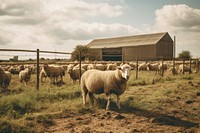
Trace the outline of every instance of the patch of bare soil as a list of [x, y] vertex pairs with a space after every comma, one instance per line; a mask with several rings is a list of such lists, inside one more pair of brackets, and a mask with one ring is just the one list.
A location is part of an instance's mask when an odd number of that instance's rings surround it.
[[99, 109], [94, 111], [90, 111], [76, 112], [68, 111], [62, 114], [62, 116], [53, 120], [54, 125], [47, 127], [46, 128], [45, 132], [64, 133], [71, 133], [121, 133], [144, 132], [160, 132], [158, 133], [167, 132], [176, 132], [183, 133], [181, 132], [194, 133], [199, 133], [200, 131], [199, 125], [200, 123], [196, 123], [185, 120], [182, 120], [174, 116], [170, 116], [144, 110], [134, 109], [128, 112], [118, 111], [108, 111], [101, 109]]

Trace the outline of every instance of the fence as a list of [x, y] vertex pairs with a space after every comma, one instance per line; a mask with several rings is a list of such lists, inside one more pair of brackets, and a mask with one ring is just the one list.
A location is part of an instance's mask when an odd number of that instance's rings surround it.
[[60, 52], [46, 51], [41, 50], [41, 52], [39, 49], [35, 50], [26, 50], [12, 49], [0, 49], [0, 51], [4, 51], [17, 52], [25, 52], [32, 53], [36, 53], [36, 70], [37, 68], [36, 73], [36, 89], [39, 90], [39, 82], [40, 84], [39, 80], [40, 68], [40, 60], [39, 62], [40, 58], [40, 53], [44, 53], [57, 54], [72, 54], [70, 53], [64, 52]]
[[[71, 54], [71, 53], [64, 52], [46, 51], [38, 50], [40, 49], [34, 50], [26, 50], [8, 49], [0, 49], [0, 51], [18, 52], [22, 52], [35, 53], [36, 58], [36, 62], [29, 62], [31, 63], [24, 62], [20, 62], [20, 64], [36, 64], [36, 90], [39, 90], [40, 84], [39, 78], [40, 68], [40, 64], [44, 64], [41, 62], [40, 61], [40, 57], [41, 53], [56, 54], [72, 55]], [[199, 72], [199, 66], [200, 64], [198, 59], [183, 60], [179, 60], [174, 58], [172, 61], [166, 60], [165, 59], [161, 57], [160, 60], [156, 60], [160, 62], [161, 62], [162, 66], [163, 66], [164, 63], [168, 63], [172, 64], [173, 70], [178, 66], [178, 65], [183, 64], [183, 68], [187, 65], [189, 65], [190, 70], [193, 67], [191, 66], [195, 66], [196, 72]], [[135, 62], [137, 67], [136, 66], [135, 72], [136, 70], [135, 77], [137, 80], [139, 77], [139, 69], [138, 71], [139, 62], [142, 62], [138, 60], [138, 56], [136, 53], [136, 60], [133, 62]], [[80, 72], [79, 79], [81, 76], [81, 63], [82, 65], [81, 58], [81, 51], [79, 54], [79, 74]], [[164, 76], [165, 71], [163, 67], [162, 67], [161, 74], [161, 76]], [[126, 61], [125, 61], [123, 57], [121, 63], [130, 63]], [[14, 63], [9, 62], [5, 64], [9, 64], [13, 65]], [[103, 62], [106, 64], [109, 62]], [[185, 73], [184, 70], [185, 69], [183, 69], [183, 73]], [[97, 63], [96, 60], [95, 63]], [[1, 62], [0, 64], [1, 66]], [[69, 65], [69, 62], [68, 63]]]

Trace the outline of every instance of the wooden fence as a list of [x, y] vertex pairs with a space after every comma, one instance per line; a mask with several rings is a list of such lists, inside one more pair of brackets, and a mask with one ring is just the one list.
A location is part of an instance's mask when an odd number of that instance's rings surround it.
[[45, 51], [41, 50], [41, 52], [39, 49], [33, 50], [29, 50], [15, 49], [0, 49], [0, 51], [4, 51], [17, 52], [30, 52], [28, 53], [32, 52], [30, 53], [36, 53], [36, 70], [37, 68], [36, 73], [36, 90], [39, 90], [40, 83], [39, 85], [40, 82], [39, 81], [40, 67], [39, 68], [40, 64], [40, 53], [44, 53], [57, 54], [70, 54], [72, 53], [63, 52], [59, 52], [49, 51]]

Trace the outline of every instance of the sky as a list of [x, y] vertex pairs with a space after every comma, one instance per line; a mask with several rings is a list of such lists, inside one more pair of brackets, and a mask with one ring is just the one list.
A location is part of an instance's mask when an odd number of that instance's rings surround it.
[[[184, 50], [189, 50], [193, 57], [200, 57], [200, 0], [0, 0], [0, 48], [13, 49], [25, 49], [36, 50], [34, 49], [68, 52], [72, 52], [77, 45], [85, 45], [94, 39], [99, 38], [105, 38], [134, 35], [155, 33], [164, 32], [168, 32], [172, 39], [176, 36], [176, 56]], [[0, 58], [9, 57], [14, 54], [11, 52], [0, 52]], [[59, 58], [64, 55], [43, 55], [46, 57], [51, 56]], [[30, 56], [26, 53], [16, 53], [25, 56]]]

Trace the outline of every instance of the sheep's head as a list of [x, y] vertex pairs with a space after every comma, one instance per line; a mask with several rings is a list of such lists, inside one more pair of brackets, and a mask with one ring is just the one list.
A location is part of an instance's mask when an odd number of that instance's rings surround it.
[[117, 69], [121, 71], [122, 77], [126, 80], [128, 80], [130, 76], [130, 72], [131, 68], [128, 64], [124, 64], [124, 65], [119, 66]]

